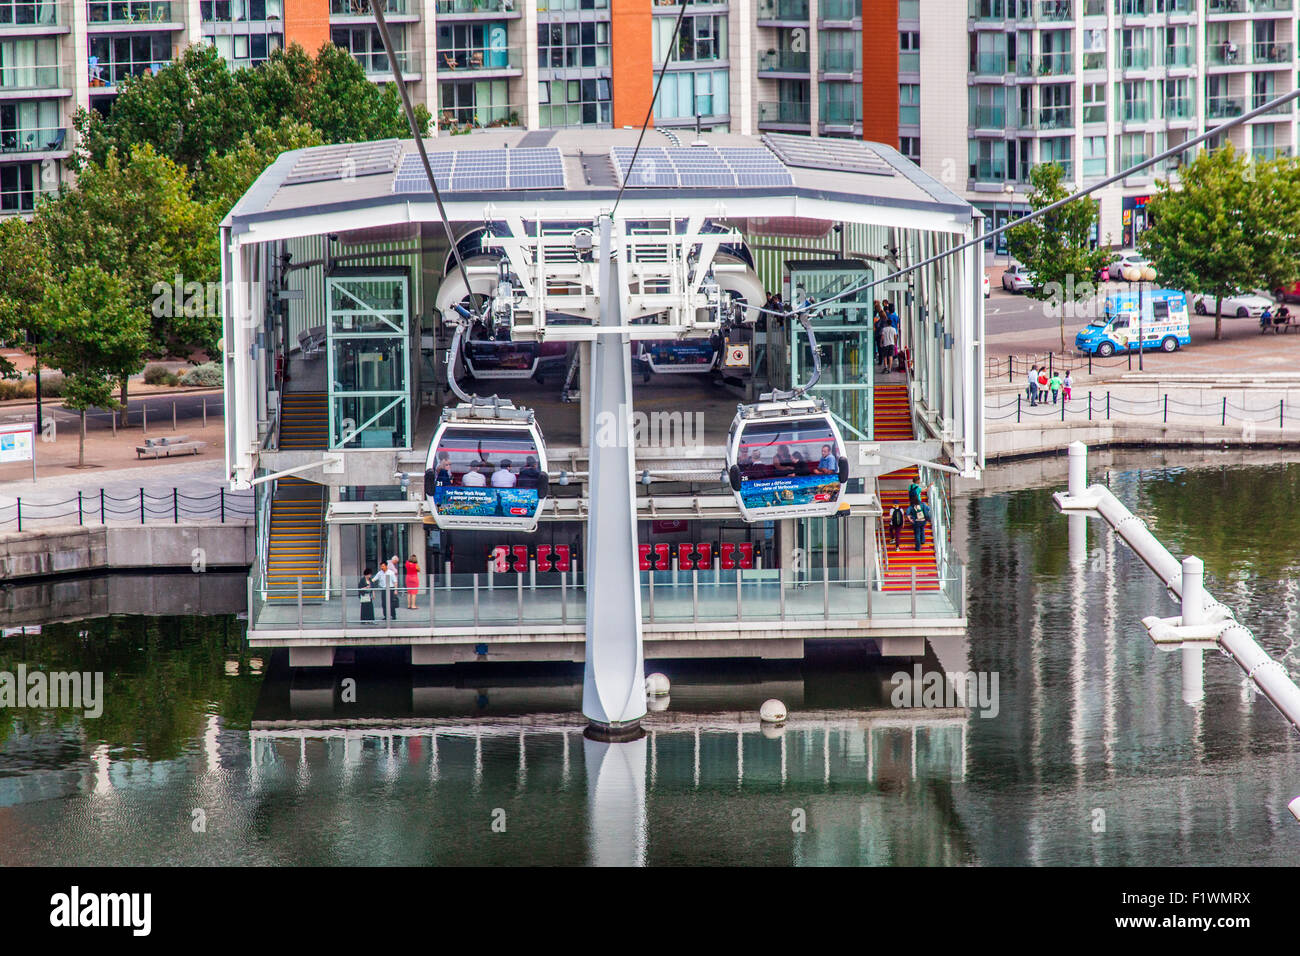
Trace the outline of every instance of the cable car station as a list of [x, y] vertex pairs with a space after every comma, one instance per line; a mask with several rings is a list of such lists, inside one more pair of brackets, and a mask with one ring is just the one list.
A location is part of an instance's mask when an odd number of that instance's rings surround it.
[[[282, 154], [222, 223], [228, 470], [233, 487], [257, 489], [258, 559], [249, 577], [249, 644], [289, 649], [293, 667], [330, 666], [342, 647], [409, 646], [413, 663], [586, 661], [584, 711], [596, 727], [631, 727], [644, 712], [645, 658], [799, 658], [810, 640], [873, 640], [885, 656], [922, 655], [926, 638], [964, 634], [966, 580], [950, 546], [949, 478], [977, 478], [983, 466], [983, 305], [979, 246], [887, 278], [978, 235], [983, 222], [971, 206], [888, 147], [860, 141], [647, 131], [638, 152], [638, 130], [499, 130], [427, 139], [428, 174], [413, 140], [319, 147]], [[914, 483], [929, 515], [918, 549], [909, 523], [897, 548], [889, 510], [906, 507]], [[886, 300], [899, 320], [894, 358], [876, 347], [875, 304]], [[394, 580], [376, 572], [395, 556]]]

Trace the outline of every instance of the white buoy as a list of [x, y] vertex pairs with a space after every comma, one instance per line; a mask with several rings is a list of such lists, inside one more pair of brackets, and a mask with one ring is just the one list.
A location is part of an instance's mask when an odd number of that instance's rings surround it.
[[770, 723], [783, 723], [787, 718], [788, 714], [786, 706], [780, 701], [775, 699], [769, 699], [760, 706], [759, 714], [761, 722]]
[[648, 712], [666, 712], [669, 708], [671, 698], [667, 695], [649, 696], [647, 703], [647, 708]]
[[1288, 806], [1288, 808], [1298, 821], [1300, 821], [1300, 796], [1297, 796]]
[[783, 723], [774, 724], [772, 723], [762, 723], [760, 726], [760, 732], [765, 739], [778, 740], [783, 737], [785, 728]]
[[653, 697], [669, 695], [670, 690], [670, 682], [666, 675], [656, 672], [647, 676], [645, 680], [645, 687], [647, 696]]

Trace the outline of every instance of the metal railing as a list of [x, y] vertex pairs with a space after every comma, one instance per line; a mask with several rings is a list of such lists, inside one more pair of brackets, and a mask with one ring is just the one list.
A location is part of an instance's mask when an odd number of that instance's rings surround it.
[[98, 2], [91, 0], [87, 5], [87, 17], [89, 25], [134, 23], [162, 23], [173, 22], [172, 7], [170, 0], [112, 0], [112, 2]]
[[1013, 421], [1018, 424], [1030, 421], [1056, 420], [1063, 421], [1109, 421], [1119, 419], [1159, 420], [1163, 423], [1190, 423], [1202, 426], [1217, 424], [1222, 427], [1244, 425], [1250, 428], [1261, 426], [1286, 428], [1286, 398], [1253, 406], [1240, 405], [1225, 395], [1218, 401], [1189, 401], [1166, 392], [1145, 400], [1114, 396], [1113, 390], [1084, 392], [1075, 386], [1071, 400], [1043, 398], [1044, 389], [1040, 388], [1040, 399], [1034, 406], [1020, 393], [1006, 401], [985, 401], [985, 419], [991, 421]]
[[477, 47], [462, 49], [438, 49], [436, 53], [436, 67], [439, 72], [476, 72], [507, 69], [519, 69], [521, 65], [520, 50], [514, 47], [502, 48]]
[[809, 17], [809, 7], [808, 0], [759, 0], [757, 7], [757, 15], [760, 20], [784, 20], [807, 21]]
[[7, 0], [0, 7], [0, 33], [12, 30], [21, 31], [29, 28], [63, 26], [66, 22], [66, 3], [60, 0]]
[[759, 72], [784, 72], [805, 73], [809, 72], [810, 64], [810, 58], [807, 52], [768, 50], [760, 56]]
[[806, 124], [810, 123], [810, 104], [806, 102], [792, 101], [759, 101], [759, 123]]
[[76, 496], [53, 502], [35, 502], [17, 497], [12, 505], [0, 505], [0, 529], [13, 526], [13, 530], [23, 531], [44, 525], [64, 526], [98, 524], [146, 524], [151, 521], [175, 524], [197, 521], [218, 521], [222, 523], [250, 523], [254, 514], [253, 495], [246, 493], [229, 492], [223, 488], [205, 495], [188, 495], [173, 487], [170, 492], [152, 492], [142, 488], [134, 495], [121, 496], [108, 493], [102, 488], [95, 492], [78, 492]]
[[438, 15], [459, 14], [472, 14], [483, 15], [521, 12], [520, 8], [516, 6], [515, 0], [436, 0], [436, 11]]
[[0, 131], [0, 154], [10, 154], [61, 149], [68, 143], [68, 130], [63, 127], [44, 127], [42, 128], [26, 128]]
[[43, 66], [0, 66], [0, 88], [13, 90], [22, 89], [52, 89], [64, 87], [62, 67], [55, 65], [45, 65]]

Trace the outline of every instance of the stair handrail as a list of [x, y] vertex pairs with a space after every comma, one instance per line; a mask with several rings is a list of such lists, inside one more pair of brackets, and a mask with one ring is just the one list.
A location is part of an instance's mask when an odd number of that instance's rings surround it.
[[266, 485], [259, 507], [257, 545], [258, 566], [257, 573], [259, 579], [257, 585], [262, 595], [262, 600], [266, 601], [267, 583], [267, 569], [269, 562], [269, 540], [271, 529], [271, 503], [278, 487], [278, 479], [274, 479]]
[[327, 528], [327, 521], [329, 494], [328, 489], [322, 486], [322, 493], [320, 519], [319, 544], [321, 557], [320, 564], [320, 578], [322, 582], [322, 595], [324, 600], [328, 600], [330, 592], [330, 564], [328, 551]]
[[887, 517], [882, 500], [879, 477], [874, 478], [876, 500], [881, 509], [881, 517], [876, 526], [876, 536], [877, 542], [875, 566], [877, 582], [883, 586], [883, 576], [888, 570], [889, 563], [887, 539], [887, 533], [885, 529], [885, 522]]

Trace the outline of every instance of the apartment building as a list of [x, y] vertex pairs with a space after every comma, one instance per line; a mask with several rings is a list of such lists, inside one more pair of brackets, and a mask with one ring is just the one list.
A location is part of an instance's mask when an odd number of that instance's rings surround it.
[[[1177, 145], [1296, 87], [1297, 0], [920, 0], [919, 164], [1000, 224], [1026, 210], [1025, 193], [1033, 165], [1060, 162], [1075, 185], [1087, 185]], [[1131, 246], [1147, 223], [1145, 209], [1156, 179], [1176, 176], [1176, 159], [1100, 191], [1099, 243]], [[1236, 149], [1261, 158], [1292, 154], [1296, 147], [1296, 111], [1293, 103], [1238, 126], [1209, 146], [1231, 142]], [[900, 14], [899, 35], [915, 25]], [[899, 137], [912, 135], [900, 118]]]

